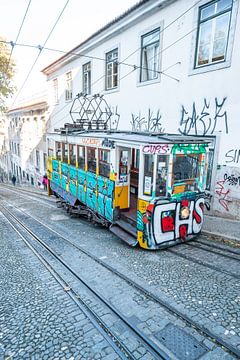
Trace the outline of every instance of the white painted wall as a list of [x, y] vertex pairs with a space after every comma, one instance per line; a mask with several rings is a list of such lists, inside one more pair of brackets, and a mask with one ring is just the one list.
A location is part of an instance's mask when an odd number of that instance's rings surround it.
[[[105, 66], [104, 61], [95, 58], [105, 58], [105, 53], [117, 47], [119, 51], [119, 60], [131, 64], [140, 65], [140, 36], [159, 26], [163, 29], [193, 5], [193, 0], [166, 1], [167, 6], [160, 10], [157, 6], [164, 1], [155, 0], [147, 3], [141, 8], [130, 14], [75, 50], [81, 54], [94, 57], [91, 61], [92, 69], [92, 93], [103, 94], [114, 112], [115, 108], [120, 116], [119, 129], [131, 129], [132, 116], [139, 116], [147, 118], [149, 109], [154, 117], [160, 110], [162, 127], [168, 133], [176, 133], [184, 129], [184, 125], [180, 126], [180, 122], [182, 114], [182, 105], [189, 114], [184, 118], [191, 117], [194, 103], [198, 119], [196, 123], [197, 133], [201, 135], [204, 128], [209, 128], [207, 134], [221, 133], [219, 151], [218, 164], [229, 170], [233, 175], [238, 173], [240, 166], [239, 119], [238, 115], [240, 74], [239, 69], [240, 18], [238, 10], [239, 0], [234, 0], [233, 5], [231, 31], [228, 46], [228, 55], [227, 62], [216, 66], [209, 66], [197, 71], [193, 71], [193, 60], [195, 48], [198, 7], [210, 1], [203, 0], [194, 7], [161, 34], [161, 41], [160, 71], [167, 69], [165, 74], [161, 74], [159, 82], [139, 83], [139, 69], [131, 72], [132, 68], [123, 64], [119, 65], [119, 74], [120, 82], [117, 90], [105, 91]], [[73, 97], [82, 90], [82, 65], [90, 60], [85, 57], [72, 58], [67, 56], [68, 63], [64, 63], [64, 59], [47, 70], [51, 118], [49, 130], [58, 128], [67, 122], [72, 122], [68, 112], [72, 104], [65, 101], [65, 74], [69, 71], [73, 71]], [[214, 203], [215, 208], [224, 215], [240, 218], [240, 191], [230, 192], [231, 202], [237, 204], [237, 210], [232, 211]], [[54, 105], [53, 83], [53, 78], [58, 78], [59, 88], [59, 103]], [[205, 100], [208, 105], [205, 116], [201, 118]], [[217, 118], [216, 104], [220, 106]], [[180, 81], [172, 79], [166, 75], [172, 76]], [[188, 132], [194, 134], [194, 127]], [[217, 189], [212, 189], [215, 194]]]

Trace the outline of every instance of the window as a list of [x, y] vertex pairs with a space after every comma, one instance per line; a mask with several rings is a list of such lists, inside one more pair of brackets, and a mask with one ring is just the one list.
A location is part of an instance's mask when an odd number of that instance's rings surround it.
[[114, 50], [107, 53], [106, 56], [106, 90], [117, 88], [118, 84], [118, 49], [114, 49]]
[[167, 155], [157, 155], [157, 166], [156, 171], [157, 169], [156, 184], [156, 197], [161, 196], [166, 196], [167, 194], [167, 176], [168, 170], [169, 156]]
[[47, 169], [47, 155], [45, 152], [43, 155], [43, 166], [45, 172]]
[[72, 72], [68, 72], [67, 74], [66, 72], [66, 83], [65, 96], [65, 100], [67, 101], [72, 99]]
[[54, 102], [55, 104], [58, 103], [58, 99], [59, 101], [58, 96], [58, 79], [54, 79], [53, 81], [54, 97]]
[[106, 150], [99, 149], [99, 175], [104, 177], [108, 177], [109, 179], [110, 173], [110, 151]]
[[78, 168], [81, 169], [85, 170], [85, 147], [83, 146], [78, 146]]
[[[56, 142], [56, 159], [60, 161], [61, 161], [61, 153], [62, 155], [61, 143], [60, 142]], [[50, 157], [50, 154], [49, 155]]]
[[199, 17], [198, 30], [197, 41], [195, 67], [198, 67], [218, 62], [222, 62], [226, 60], [226, 54], [230, 24], [232, 8], [232, 0], [217, 0], [200, 7], [199, 12]]
[[174, 156], [173, 163], [173, 183], [174, 187], [178, 187], [180, 188], [182, 187], [178, 185], [183, 185], [181, 192], [186, 191], [194, 191], [198, 190], [198, 183], [197, 181], [200, 174], [199, 171], [200, 159], [200, 155], [194, 154], [190, 154], [188, 155], [178, 155]]
[[62, 160], [64, 163], [68, 163], [68, 144], [62, 143]]
[[158, 78], [159, 74], [159, 56], [160, 34], [160, 28], [158, 28], [146, 34], [141, 37], [141, 61], [140, 78], [140, 82], [143, 82], [153, 80]]
[[69, 150], [70, 164], [76, 166], [76, 156], [77, 158], [76, 149], [76, 145], [70, 144], [69, 145]]
[[150, 154], [144, 154], [144, 173], [143, 190], [143, 194], [146, 195], [150, 196], [152, 195], [153, 185], [153, 178], [154, 160], [154, 155]]
[[83, 93], [84, 95], [88, 95], [91, 94], [91, 63], [89, 62], [83, 65]]
[[39, 170], [40, 164], [40, 155], [39, 150], [36, 150], [36, 166]]
[[87, 159], [88, 167], [88, 171], [95, 173], [96, 171], [96, 155], [95, 148], [89, 148], [91, 147], [87, 148]]

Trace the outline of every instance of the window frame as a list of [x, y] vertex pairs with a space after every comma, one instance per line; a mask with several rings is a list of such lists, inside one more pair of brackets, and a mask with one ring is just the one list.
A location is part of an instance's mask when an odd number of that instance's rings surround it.
[[[84, 95], [90, 95], [91, 93], [91, 69], [92, 71], [91, 61], [88, 62], [82, 65], [82, 90]], [[87, 75], [87, 91], [85, 91], [85, 75]], [[86, 66], [86, 70], [84, 69]], [[88, 67], [89, 65], [89, 69]]]
[[54, 78], [56, 79], [53, 79], [53, 83], [54, 99], [54, 103], [57, 104], [58, 104], [59, 100], [58, 87], [58, 78]]
[[72, 100], [73, 92], [73, 84], [72, 75], [72, 71], [68, 71], [65, 75], [65, 101], [70, 101]]
[[212, 3], [208, 0], [202, 0], [199, 5], [200, 6], [194, 8], [193, 24], [193, 28], [197, 30], [193, 32], [191, 44], [191, 51], [189, 59], [189, 68], [188, 75], [190, 76], [195, 75], [226, 68], [231, 66], [233, 48], [234, 44], [235, 31], [237, 23], [238, 1], [233, 0], [232, 5], [231, 17], [229, 27], [228, 37], [228, 41], [225, 61], [218, 62], [207, 64], [204, 66], [195, 67], [196, 59], [196, 53], [197, 49], [196, 49], [198, 38], [199, 16], [199, 9], [205, 5]]
[[[140, 45], [141, 43], [140, 52], [140, 60], [139, 79], [139, 83], [144, 84], [142, 83], [146, 83], [153, 82], [159, 80], [160, 76], [160, 55], [161, 47], [160, 49], [161, 43], [161, 28], [159, 25], [151, 30], [144, 33], [140, 36]], [[147, 49], [147, 47], [153, 46], [153, 45], [158, 42], [157, 64], [157, 68], [156, 70], [157, 76], [151, 79], [142, 80], [143, 68], [143, 53], [144, 49]], [[144, 38], [154, 33], [155, 33], [159, 32], [159, 36], [158, 41], [151, 42], [151, 43], [143, 47], [143, 42]]]
[[[209, 16], [205, 19], [201, 20], [202, 11], [213, 5], [217, 6], [215, 5], [221, 0], [213, 0], [203, 5], [198, 8], [198, 23], [197, 30], [196, 43], [195, 50], [194, 67], [195, 69], [200, 68], [206, 66], [210, 66], [214, 64], [225, 62], [228, 48], [229, 36], [231, 21], [233, 5], [233, 1], [231, 5], [231, 6], [226, 9], [213, 14], [213, 15]], [[200, 38], [199, 40], [200, 33], [200, 29], [202, 24], [215, 20], [221, 16], [228, 13], [230, 13], [230, 17], [227, 32], [226, 46], [225, 47], [224, 59], [209, 62], [205, 64], [197, 64], [200, 45]], [[216, 28], [216, 24], [212, 24], [211, 27], [211, 36], [210, 49], [213, 50], [214, 43], [213, 34], [213, 27]], [[210, 58], [211, 52], [209, 52], [209, 60]]]
[[[112, 49], [106, 52], [105, 53], [105, 91], [110, 91], [115, 90], [119, 88], [119, 47], [117, 46]], [[117, 85], [115, 86], [113, 86], [113, 82], [114, 75], [113, 70], [113, 66], [116, 61], [117, 65]], [[111, 81], [112, 86], [110, 87], [108, 87], [108, 64], [112, 64]], [[117, 62], [113, 57], [113, 60], [109, 61], [107, 61], [107, 59], [108, 55], [115, 52], [116, 50], [117, 52]]]

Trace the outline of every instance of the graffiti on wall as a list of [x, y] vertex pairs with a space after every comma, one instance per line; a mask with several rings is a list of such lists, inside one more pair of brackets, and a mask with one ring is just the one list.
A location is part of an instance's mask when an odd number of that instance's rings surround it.
[[223, 167], [218, 171], [217, 178], [215, 189], [215, 195], [216, 199], [215, 204], [215, 208], [220, 211], [226, 212], [230, 212], [230, 206], [234, 201], [234, 199], [240, 199], [240, 170], [236, 168], [232, 167]]
[[240, 149], [232, 149], [228, 151], [225, 155], [225, 162], [228, 163], [233, 163], [237, 164], [240, 163]]
[[[184, 199], [180, 201], [164, 203], [162, 200], [158, 200], [153, 204], [146, 205], [146, 212], [139, 211], [137, 218], [137, 228], [139, 232], [142, 232], [142, 238], [147, 242], [147, 246], [151, 248], [155, 245], [160, 245], [165, 242], [180, 239], [184, 241], [189, 236], [198, 234], [201, 230], [203, 221], [204, 201], [205, 200], [201, 197], [190, 200]], [[182, 215], [185, 209], [189, 209], [189, 214], [185, 219]]]
[[216, 131], [222, 130], [228, 135], [228, 121], [227, 112], [225, 109], [226, 96], [221, 101], [216, 97], [214, 103], [212, 103], [205, 98], [204, 99], [202, 107], [198, 110], [195, 102], [193, 102], [191, 111], [188, 111], [183, 105], [181, 112], [180, 126], [178, 130], [181, 134], [188, 135], [188, 134], [197, 135], [212, 135]]
[[149, 107], [147, 116], [142, 116], [140, 111], [138, 115], [136, 115], [132, 113], [132, 119], [131, 121], [132, 131], [142, 132], [141, 131], [151, 132], [162, 133], [166, 132], [162, 125], [161, 118], [162, 120], [162, 115], [160, 114], [160, 110], [155, 111], [157, 112], [152, 111]]

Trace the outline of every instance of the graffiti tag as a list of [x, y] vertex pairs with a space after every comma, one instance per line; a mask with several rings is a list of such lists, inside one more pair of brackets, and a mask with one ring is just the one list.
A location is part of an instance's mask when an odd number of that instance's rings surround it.
[[209, 103], [204, 97], [204, 103], [201, 111], [198, 113], [195, 102], [193, 102], [192, 108], [191, 112], [187, 111], [184, 106], [182, 106], [180, 124], [180, 126], [178, 130], [181, 134], [188, 135], [188, 134], [201, 135], [213, 134], [217, 128], [224, 129], [227, 135], [228, 133], [228, 125], [227, 112], [223, 109], [225, 102], [227, 98], [225, 96], [221, 102], [216, 97], [215, 100], [213, 112], [210, 108], [211, 106], [210, 100]]
[[162, 116], [159, 109], [155, 114], [149, 107], [148, 111], [148, 115], [146, 116], [141, 116], [141, 115], [140, 111], [138, 115], [136, 115], [132, 113], [132, 118], [131, 123], [132, 127], [132, 131], [136, 131], [139, 132], [143, 131], [150, 132], [163, 133], [166, 131], [165, 130], [162, 126], [161, 120]]
[[240, 149], [233, 149], [229, 150], [225, 155], [225, 158], [227, 158], [226, 163], [237, 163], [238, 165], [240, 158]]
[[154, 145], [145, 145], [142, 150], [144, 154], [166, 154], [170, 152], [170, 147], [167, 145], [158, 144]]
[[234, 174], [228, 175], [226, 172], [224, 175], [224, 179], [226, 183], [227, 183], [231, 186], [235, 186], [240, 185], [240, 176], [235, 176]]
[[232, 201], [229, 195], [230, 193], [230, 189], [227, 189], [225, 185], [225, 180], [221, 180], [217, 182], [217, 186], [215, 190], [215, 192], [218, 196], [218, 201], [220, 205], [225, 209], [223, 210], [229, 211], [229, 203], [233, 202]]

